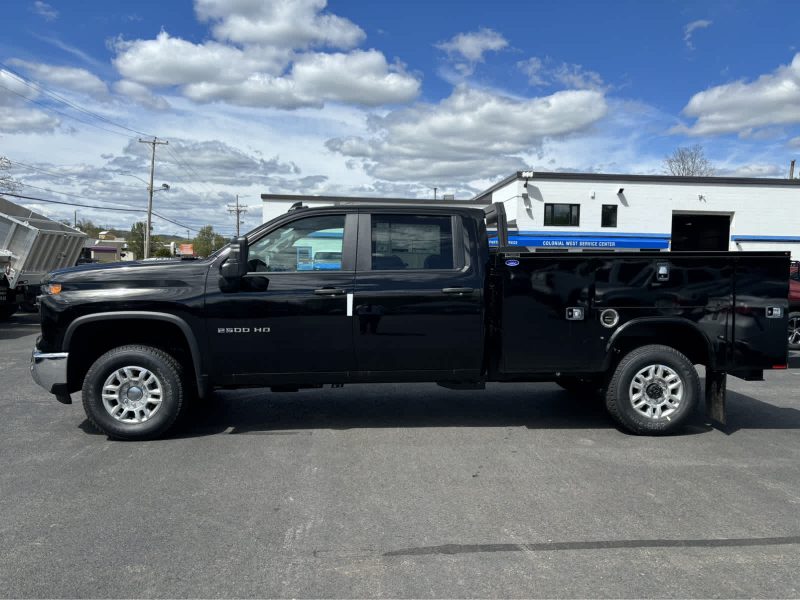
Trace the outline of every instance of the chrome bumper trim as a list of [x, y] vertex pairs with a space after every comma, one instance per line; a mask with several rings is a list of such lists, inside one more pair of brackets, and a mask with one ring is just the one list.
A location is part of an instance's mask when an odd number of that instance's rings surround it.
[[32, 351], [30, 370], [34, 381], [48, 392], [55, 393], [54, 388], [58, 385], [65, 385], [67, 382], [67, 366], [68, 352], [50, 353], [43, 353], [35, 349]]

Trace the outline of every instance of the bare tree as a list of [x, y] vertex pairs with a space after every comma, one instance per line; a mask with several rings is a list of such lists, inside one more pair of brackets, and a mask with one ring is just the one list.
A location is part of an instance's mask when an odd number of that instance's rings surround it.
[[7, 173], [11, 167], [10, 160], [3, 156], [0, 156], [0, 194], [4, 191], [9, 192], [13, 192], [19, 189], [18, 183]]
[[710, 161], [706, 158], [703, 147], [698, 144], [688, 147], [679, 147], [670, 155], [664, 158], [664, 173], [676, 176], [714, 176], [715, 170]]

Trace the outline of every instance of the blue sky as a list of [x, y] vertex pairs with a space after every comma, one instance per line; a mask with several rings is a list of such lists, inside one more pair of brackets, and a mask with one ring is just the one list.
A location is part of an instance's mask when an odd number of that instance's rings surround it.
[[[0, 48], [0, 154], [12, 160], [10, 173], [22, 184], [19, 194], [101, 206], [140, 207], [144, 193], [135, 177], [147, 177], [147, 146], [137, 143], [138, 131], [170, 140], [170, 148], [158, 151], [157, 180], [170, 182], [171, 191], [157, 196], [162, 215], [195, 228], [209, 222], [226, 233], [233, 229], [225, 206], [238, 192], [253, 208], [244, 225], [259, 223], [261, 192], [411, 196], [426, 197], [433, 186], [465, 198], [517, 169], [661, 173], [663, 157], [676, 147], [700, 143], [720, 174], [782, 177], [800, 148], [800, 30], [794, 2], [433, 2], [207, 0], [158, 2], [19, 0], [4, 5], [6, 28]], [[130, 223], [132, 215], [79, 208], [81, 216], [119, 227]], [[29, 205], [49, 214], [71, 215], [73, 207], [31, 201]], [[178, 226], [161, 220], [155, 231], [171, 234]]]

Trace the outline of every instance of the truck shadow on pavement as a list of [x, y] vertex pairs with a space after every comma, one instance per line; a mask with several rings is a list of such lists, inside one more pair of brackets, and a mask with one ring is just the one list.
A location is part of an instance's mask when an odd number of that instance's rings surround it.
[[[506, 386], [483, 392], [446, 391], [436, 387], [419, 385], [404, 389], [388, 386], [374, 386], [361, 390], [355, 388], [312, 390], [290, 393], [273, 393], [266, 390], [223, 391], [204, 401], [195, 401], [169, 437], [174, 438], [200, 437], [219, 433], [277, 435], [310, 434], [312, 430], [343, 430], [365, 428], [473, 427], [525, 427], [531, 429], [617, 429], [599, 399], [575, 398], [561, 389], [543, 384], [538, 389], [530, 390], [515, 386], [513, 390]], [[736, 392], [729, 392], [727, 426], [713, 426], [699, 409], [679, 435], [705, 434], [715, 428], [729, 435], [743, 429], [800, 429], [800, 409], [776, 406]], [[94, 432], [86, 422], [80, 428]]]

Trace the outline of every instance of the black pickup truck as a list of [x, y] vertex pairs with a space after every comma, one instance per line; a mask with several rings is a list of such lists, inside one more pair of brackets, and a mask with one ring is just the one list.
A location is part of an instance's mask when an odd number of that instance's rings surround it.
[[434, 382], [452, 389], [477, 389], [489, 382], [555, 381], [574, 394], [603, 397], [610, 414], [624, 429], [639, 434], [663, 434], [680, 429], [700, 402], [701, 386], [695, 364], [706, 366], [706, 406], [712, 417], [724, 422], [726, 373], [749, 380], [761, 380], [764, 370], [787, 368], [788, 253], [723, 252], [713, 253], [583, 252], [530, 253], [510, 244], [502, 203], [485, 209], [427, 207], [345, 206], [316, 209], [298, 207], [245, 235], [204, 260], [82, 266], [52, 272], [41, 287], [41, 334], [31, 358], [32, 377], [61, 402], [70, 403], [70, 393], [80, 390], [88, 419], [112, 438], [148, 439], [167, 432], [187, 404], [223, 388], [270, 387], [275, 391], [369, 382]]

